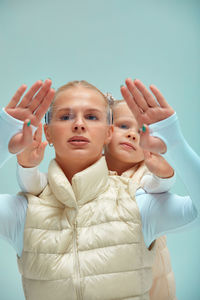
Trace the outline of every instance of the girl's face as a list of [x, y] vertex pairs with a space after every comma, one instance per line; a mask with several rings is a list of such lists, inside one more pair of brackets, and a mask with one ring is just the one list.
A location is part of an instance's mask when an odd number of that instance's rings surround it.
[[114, 130], [112, 136], [112, 140], [106, 148], [108, 153], [115, 159], [122, 162], [127, 163], [137, 163], [144, 160], [144, 156], [142, 148], [139, 145], [140, 138], [139, 129], [137, 122], [134, 117], [132, 113], [125, 102], [121, 102], [114, 108], [113, 113], [113, 118]]
[[56, 98], [53, 108], [52, 117], [50, 124], [45, 126], [45, 131], [46, 137], [49, 143], [53, 143], [55, 149], [57, 162], [70, 161], [76, 163], [81, 160], [85, 162], [86, 167], [97, 161], [102, 155], [103, 146], [109, 142], [111, 138], [111, 129], [107, 122], [107, 109], [105, 101], [101, 95], [96, 91], [92, 89], [81, 87], [74, 88], [69, 88], [59, 93]]

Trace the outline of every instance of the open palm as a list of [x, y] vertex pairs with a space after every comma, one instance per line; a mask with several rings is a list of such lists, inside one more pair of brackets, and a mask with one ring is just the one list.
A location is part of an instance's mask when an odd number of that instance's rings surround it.
[[[121, 87], [121, 92], [124, 99], [126, 100], [127, 104], [135, 117], [140, 127], [145, 124], [149, 125], [158, 122], [167, 118], [171, 116], [174, 112], [173, 108], [169, 105], [160, 92], [154, 85], [150, 86], [152, 93], [148, 90], [140, 80], [134, 80], [130, 79], [126, 79], [126, 86]], [[159, 153], [164, 153], [166, 150], [166, 146], [163, 141], [158, 138], [149, 135], [149, 131], [148, 134], [141, 133], [141, 147], [152, 152]], [[145, 130], [148, 128], [146, 126]]]
[[[16, 119], [23, 121], [27, 125], [30, 120], [31, 124], [37, 127], [48, 108], [53, 99], [55, 92], [51, 87], [51, 80], [47, 79], [44, 83], [42, 81], [38, 81], [34, 84], [32, 86], [24, 96], [20, 102], [20, 100], [26, 89], [26, 85], [23, 85], [18, 89], [9, 103], [5, 108], [5, 111], [11, 116]], [[27, 128], [27, 126], [23, 126], [23, 130], [12, 138], [9, 143], [9, 151], [12, 153], [17, 153], [25, 148], [29, 144], [32, 142], [32, 132], [30, 128]]]

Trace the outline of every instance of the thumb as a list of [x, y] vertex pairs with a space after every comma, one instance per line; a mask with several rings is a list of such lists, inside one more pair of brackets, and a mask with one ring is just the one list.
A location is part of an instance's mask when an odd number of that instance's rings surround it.
[[21, 144], [22, 149], [26, 147], [27, 146], [32, 143], [33, 139], [32, 133], [32, 129], [30, 125], [30, 120], [25, 120], [22, 131], [22, 135]]
[[23, 127], [22, 132], [20, 132], [11, 138], [11, 139], [8, 146], [9, 151], [13, 154], [15, 154], [21, 152], [26, 147], [30, 144], [32, 143], [32, 129], [30, 126], [30, 122], [29, 120], [25, 120]]
[[144, 156], [144, 160], [148, 160], [151, 156], [151, 155], [150, 151], [146, 150], [143, 150]]
[[38, 154], [41, 158], [42, 159], [43, 158], [46, 147], [48, 144], [48, 143], [49, 142], [45, 141], [41, 143], [38, 149]]
[[165, 144], [160, 138], [150, 135], [150, 131], [148, 126], [146, 125], [147, 124], [143, 125], [141, 130], [140, 131], [140, 146], [144, 149], [149, 151], [153, 153], [158, 153], [158, 154], [167, 152], [166, 151], [166, 146]]

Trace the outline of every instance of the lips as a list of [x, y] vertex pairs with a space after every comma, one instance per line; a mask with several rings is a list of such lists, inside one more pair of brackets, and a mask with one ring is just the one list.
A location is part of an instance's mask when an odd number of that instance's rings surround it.
[[123, 142], [119, 144], [121, 145], [127, 149], [133, 150], [137, 150], [136, 149], [131, 143], [126, 142]]
[[69, 143], [75, 146], [81, 146], [85, 145], [89, 143], [89, 141], [86, 137], [80, 136], [75, 136], [71, 137], [68, 141], [68, 143]]

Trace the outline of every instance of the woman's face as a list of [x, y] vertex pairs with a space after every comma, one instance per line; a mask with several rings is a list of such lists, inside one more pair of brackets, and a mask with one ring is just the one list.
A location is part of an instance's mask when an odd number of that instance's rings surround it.
[[84, 160], [88, 166], [94, 163], [101, 157], [103, 146], [109, 142], [111, 138], [111, 129], [107, 122], [107, 109], [105, 101], [101, 95], [96, 91], [92, 89], [81, 87], [67, 89], [59, 93], [56, 98], [53, 108], [51, 123], [45, 127], [46, 137], [49, 143], [53, 143], [56, 154], [56, 158], [57, 162], [68, 161], [76, 163], [81, 160]]
[[119, 161], [126, 163], [136, 163], [142, 161], [144, 157], [143, 151], [139, 144], [140, 140], [139, 128], [137, 122], [132, 113], [125, 102], [120, 102], [113, 110], [113, 121], [114, 129], [111, 142], [106, 148], [108, 153], [114, 158]]

